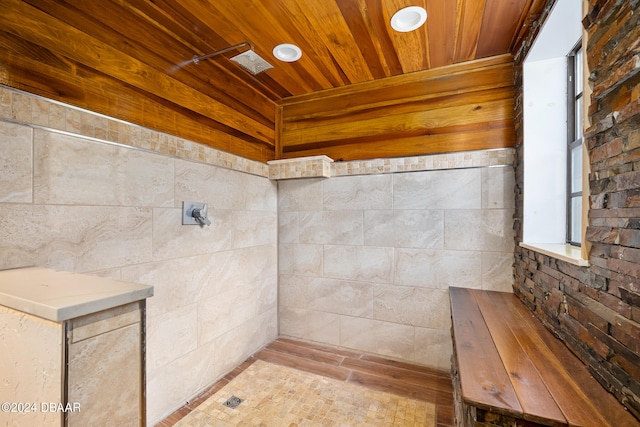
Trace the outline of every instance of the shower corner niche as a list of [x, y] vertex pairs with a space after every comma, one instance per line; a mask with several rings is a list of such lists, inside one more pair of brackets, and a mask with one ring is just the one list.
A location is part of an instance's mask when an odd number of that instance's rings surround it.
[[39, 267], [0, 271], [0, 374], [4, 380], [0, 384], [0, 402], [7, 402], [0, 413], [0, 425], [24, 425], [75, 426], [98, 425], [143, 426], [146, 422], [145, 379], [145, 299], [153, 295], [153, 287], [92, 276], [60, 272]]

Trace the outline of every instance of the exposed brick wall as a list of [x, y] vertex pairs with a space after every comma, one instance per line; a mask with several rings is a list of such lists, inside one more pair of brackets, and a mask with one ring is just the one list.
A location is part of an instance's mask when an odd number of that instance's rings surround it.
[[589, 114], [592, 125], [584, 134], [590, 158], [591, 170], [589, 181], [591, 195], [589, 218], [586, 239], [592, 243], [588, 267], [579, 267], [517, 246], [522, 239], [523, 200], [522, 63], [529, 47], [555, 0], [550, 0], [539, 20], [531, 26], [530, 33], [516, 54], [515, 94], [516, 98], [516, 205], [515, 229], [516, 241], [514, 272], [515, 276], [514, 290], [547, 326], [557, 334], [590, 368], [594, 376], [640, 419], [640, 291], [640, 0], [589, 0], [587, 16], [583, 22], [588, 34], [587, 57], [591, 73], [590, 82], [593, 89]]

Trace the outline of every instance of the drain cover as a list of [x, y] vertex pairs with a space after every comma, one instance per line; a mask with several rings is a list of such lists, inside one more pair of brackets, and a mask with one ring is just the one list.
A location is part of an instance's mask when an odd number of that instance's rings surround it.
[[235, 408], [243, 402], [243, 399], [239, 398], [235, 396], [231, 396], [225, 403], [224, 401], [224, 406], [231, 408]]

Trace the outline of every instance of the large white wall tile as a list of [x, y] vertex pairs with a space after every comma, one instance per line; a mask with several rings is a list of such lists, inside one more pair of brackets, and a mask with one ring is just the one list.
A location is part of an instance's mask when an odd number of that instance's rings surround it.
[[299, 214], [299, 243], [326, 244], [363, 245], [363, 211], [332, 211], [304, 212]]
[[131, 282], [154, 286], [154, 296], [148, 299], [146, 305], [148, 317], [154, 317], [195, 303], [204, 295], [215, 294], [219, 266], [215, 263], [212, 255], [207, 254], [128, 266], [120, 268], [120, 279]]
[[238, 366], [239, 362], [244, 360], [254, 352], [274, 340], [277, 336], [277, 311], [275, 308], [251, 319], [246, 322], [214, 340], [213, 355], [217, 363], [217, 368], [223, 374], [229, 372]]
[[242, 173], [213, 167], [209, 165], [181, 160], [176, 160], [175, 173], [176, 188], [175, 193], [175, 207], [181, 207], [183, 201], [206, 202], [210, 211], [217, 209], [230, 210], [244, 210], [247, 203], [247, 192], [243, 186], [244, 181]]
[[242, 324], [270, 309], [276, 309], [277, 294], [274, 290], [275, 279], [242, 284], [225, 289], [213, 296], [199, 299], [197, 304], [198, 326], [198, 341], [199, 345], [207, 343], [236, 328]]
[[149, 368], [149, 363], [147, 363], [147, 413], [148, 425], [154, 425], [182, 406], [185, 402], [196, 396], [205, 387], [225, 373], [215, 369], [218, 365], [213, 345], [200, 347], [173, 361], [155, 370]]
[[393, 174], [393, 209], [479, 209], [481, 205], [481, 169], [464, 169], [460, 170], [449, 170]]
[[279, 307], [279, 329], [281, 335], [324, 343], [331, 345], [340, 345], [340, 315], [334, 313], [330, 313], [312, 310], [286, 307]]
[[451, 322], [449, 295], [447, 290], [440, 290], [391, 285], [376, 285], [374, 289], [374, 319], [409, 325], [448, 330]]
[[472, 251], [494, 251], [509, 252], [513, 250], [514, 241], [513, 220], [514, 211], [510, 209], [487, 209], [483, 210], [453, 210], [445, 212], [445, 248]]
[[299, 236], [299, 216], [303, 214], [296, 212], [291, 212], [281, 211], [278, 215], [278, 243], [299, 243], [298, 234]]
[[196, 349], [198, 344], [197, 337], [198, 330], [196, 304], [192, 304], [173, 311], [164, 313], [158, 316], [149, 318], [147, 322], [146, 332], [147, 336], [147, 365], [150, 370], [156, 370]]
[[233, 289], [269, 278], [275, 280], [277, 277], [277, 249], [275, 245], [266, 245], [220, 252], [215, 254], [211, 258], [212, 262], [215, 266], [216, 282], [215, 292], [211, 293], [207, 291], [203, 296], [212, 296], [229, 289]]
[[341, 316], [340, 325], [340, 346], [383, 355], [406, 360], [413, 360], [415, 355], [414, 332], [414, 327], [405, 325], [355, 317]]
[[323, 273], [325, 277], [332, 278], [363, 281], [383, 283], [391, 283], [393, 280], [393, 248], [381, 247], [353, 246], [342, 246], [324, 245], [324, 268]]
[[277, 182], [272, 181], [254, 175], [242, 174], [243, 187], [242, 191], [246, 192], [246, 209], [256, 211], [264, 211], [277, 212]]
[[396, 254], [396, 272], [395, 283], [399, 285], [421, 287], [435, 289], [446, 289], [450, 286], [456, 286], [481, 289], [482, 279], [482, 266], [481, 253], [469, 251], [445, 251], [409, 249], [397, 249]]
[[173, 206], [174, 192], [174, 159], [164, 156], [112, 145], [90, 142], [81, 138], [35, 129], [34, 134], [34, 202], [41, 204], [70, 204], [163, 207]]
[[15, 203], [32, 203], [32, 129], [28, 127], [10, 123], [0, 122], [0, 203], [6, 202]]
[[453, 353], [450, 331], [446, 330], [423, 328], [416, 328], [415, 333], [415, 361], [424, 365], [449, 372], [451, 371], [451, 357]]
[[230, 213], [224, 210], [222, 215], [209, 213], [210, 226], [188, 225], [182, 225], [182, 208], [154, 208], [153, 213], [153, 256], [154, 260], [172, 259], [210, 253], [233, 248], [236, 234], [236, 229], [228, 227]]
[[444, 210], [373, 210], [364, 212], [364, 243], [369, 246], [387, 246], [401, 248], [444, 248]]
[[307, 308], [315, 310], [360, 317], [369, 318], [373, 318], [373, 285], [366, 283], [323, 278], [315, 278], [309, 282], [307, 289], [308, 297], [308, 301]]
[[515, 202], [515, 173], [513, 167], [495, 167], [491, 168], [482, 168], [482, 209], [513, 209]]
[[279, 247], [279, 268], [280, 274], [291, 275], [313, 276], [317, 277], [322, 276], [323, 254], [323, 249], [322, 245], [282, 244]]
[[307, 307], [309, 298], [308, 287], [309, 283], [316, 278], [301, 276], [280, 274], [279, 279], [279, 303], [281, 307], [299, 308], [303, 309]]
[[285, 211], [316, 211], [322, 209], [322, 192], [323, 178], [316, 178], [314, 179], [302, 179], [283, 181], [278, 182], [278, 208], [281, 212]]
[[368, 175], [366, 176], [358, 176], [338, 177], [323, 181], [323, 206], [325, 210], [392, 209], [392, 175]]
[[151, 261], [151, 210], [147, 208], [133, 208], [101, 206], [69, 206], [0, 204], [0, 269], [34, 265], [76, 272], [87, 272]]
[[482, 288], [486, 290], [509, 292], [513, 292], [514, 274], [513, 268], [514, 256], [513, 252], [500, 253], [502, 252], [484, 252], [482, 255]]
[[269, 211], [248, 211], [211, 211], [208, 216], [212, 222], [214, 221], [226, 230], [230, 230], [230, 232], [225, 232], [224, 237], [230, 239], [226, 242], [232, 248], [239, 248], [273, 244], [277, 243], [277, 213]]

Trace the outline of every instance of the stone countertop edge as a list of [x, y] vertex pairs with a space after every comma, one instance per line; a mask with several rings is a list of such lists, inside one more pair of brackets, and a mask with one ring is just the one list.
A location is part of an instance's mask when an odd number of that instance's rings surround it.
[[8, 308], [56, 322], [61, 322], [141, 300], [153, 296], [153, 287], [149, 286], [96, 276], [58, 271], [50, 269], [35, 267], [27, 267], [0, 271], [0, 304]]

